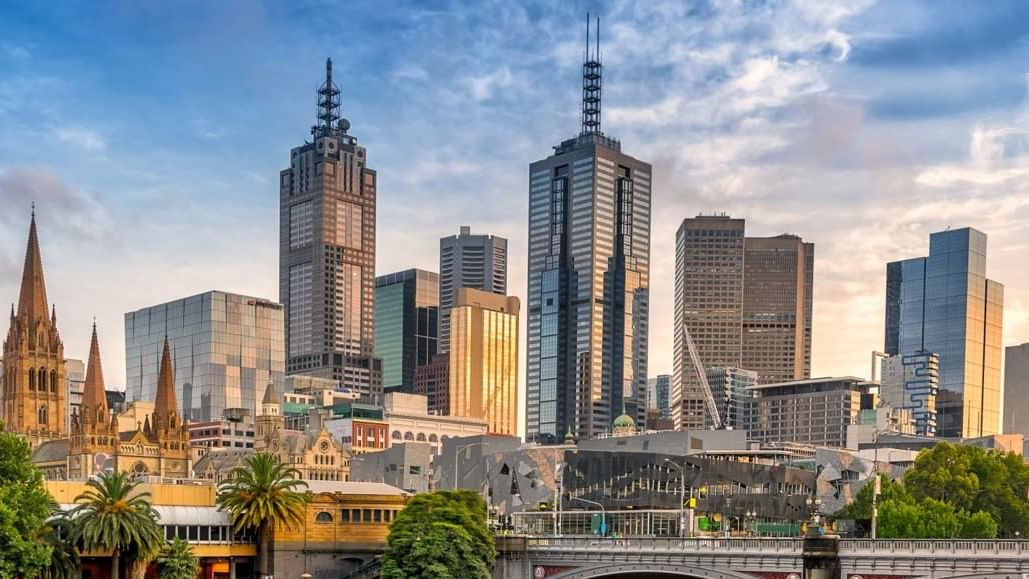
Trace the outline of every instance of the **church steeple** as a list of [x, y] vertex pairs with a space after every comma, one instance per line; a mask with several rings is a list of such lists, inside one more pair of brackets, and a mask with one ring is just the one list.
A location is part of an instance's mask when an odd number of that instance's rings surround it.
[[96, 324], [94, 322], [84, 385], [82, 407], [83, 421], [87, 424], [95, 424], [102, 427], [106, 427], [109, 421], [105, 386], [102, 369], [97, 334]]
[[166, 335], [164, 343], [157, 384], [153, 426], [155, 431], [159, 431], [165, 428], [175, 428], [179, 427], [178, 410], [174, 382], [174, 375], [171, 358], [170, 346]]
[[18, 317], [27, 322], [35, 322], [41, 320], [45, 323], [50, 320], [41, 256], [34, 210], [31, 219], [18, 303]]

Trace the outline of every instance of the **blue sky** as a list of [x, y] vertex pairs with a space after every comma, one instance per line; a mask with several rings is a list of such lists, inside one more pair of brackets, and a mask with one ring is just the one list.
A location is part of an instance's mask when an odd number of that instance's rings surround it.
[[378, 272], [414, 267], [436, 269], [438, 238], [464, 225], [511, 238], [511, 292], [524, 297], [528, 163], [549, 154], [551, 146], [577, 132], [580, 64], [585, 12], [600, 14], [605, 68], [604, 131], [622, 140], [625, 151], [655, 164], [650, 373], [669, 371], [675, 230], [683, 217], [719, 211], [747, 218], [753, 236], [792, 232], [816, 243], [814, 374], [867, 374], [869, 351], [882, 348], [884, 262], [926, 253], [929, 231], [972, 225], [990, 234], [989, 275], [1006, 285], [1005, 343], [1029, 342], [1029, 274], [1024, 266], [1029, 238], [1029, 111], [1026, 107], [1029, 5], [1023, 2], [904, 1], [534, 2], [43, 2], [15, 1], [0, 5], [0, 300], [15, 301], [31, 200], [37, 203], [50, 298], [56, 304], [68, 356], [85, 357], [92, 316], [100, 327], [109, 387], [123, 386], [123, 312], [214, 288], [277, 298], [277, 175], [314, 121], [314, 97], [326, 56], [333, 57], [346, 115], [380, 177]]

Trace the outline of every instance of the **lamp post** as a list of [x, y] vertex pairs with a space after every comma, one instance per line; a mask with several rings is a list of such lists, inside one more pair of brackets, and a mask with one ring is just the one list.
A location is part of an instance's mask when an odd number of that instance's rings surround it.
[[587, 503], [593, 505], [595, 505], [601, 509], [602, 513], [602, 518], [601, 523], [602, 527], [606, 530], [606, 510], [603, 504], [598, 502], [583, 498], [579, 497], [570, 497], [570, 500], [576, 501], [575, 500]]
[[[670, 459], [666, 458], [664, 462], [676, 468], [680, 473], [680, 530], [679, 537], [685, 537], [687, 525], [686, 518], [685, 476], [685, 467], [678, 464]], [[692, 536], [692, 525], [689, 530], [689, 531]]]
[[750, 535], [756, 534], [753, 531], [756, 524], [756, 518], [757, 514], [756, 511], [749, 510], [745, 513], [745, 517], [744, 521], [745, 527], [750, 527]]
[[821, 534], [819, 510], [821, 505], [821, 499], [814, 495], [807, 497], [805, 503], [810, 511], [810, 521], [807, 536], [817, 536]]

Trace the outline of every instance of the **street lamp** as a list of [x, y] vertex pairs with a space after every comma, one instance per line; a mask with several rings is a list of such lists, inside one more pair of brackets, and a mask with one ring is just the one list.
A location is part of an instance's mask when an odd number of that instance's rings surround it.
[[820, 532], [820, 527], [819, 510], [821, 506], [821, 499], [814, 495], [808, 497], [805, 501], [810, 513], [811, 522], [809, 523], [808, 536], [817, 536]]
[[583, 498], [579, 497], [568, 497], [574, 501], [576, 500], [590, 504], [595, 505], [601, 509], [602, 513], [602, 519], [601, 524], [605, 531], [607, 526], [606, 523], [606, 510], [603, 504], [598, 502]]
[[[665, 457], [664, 462], [676, 468], [680, 473], [680, 534], [679, 532], [680, 537], [685, 537], [687, 525], [686, 519], [685, 474], [685, 466], [682, 466]], [[692, 534], [692, 524], [690, 527], [690, 534]], [[691, 488], [691, 496], [692, 494], [692, 486]]]
[[753, 531], [753, 527], [756, 526], [756, 519], [757, 513], [753, 510], [748, 510], [745, 514], [745, 518], [744, 520], [745, 526], [751, 526], [750, 534], [755, 534]]

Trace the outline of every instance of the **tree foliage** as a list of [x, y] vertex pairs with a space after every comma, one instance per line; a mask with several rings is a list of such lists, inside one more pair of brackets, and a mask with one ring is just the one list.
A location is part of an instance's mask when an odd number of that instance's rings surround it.
[[159, 569], [158, 574], [159, 579], [196, 579], [200, 570], [200, 563], [188, 543], [180, 538], [176, 537], [166, 545], [157, 560]]
[[427, 492], [413, 497], [392, 523], [388, 539], [388, 547], [379, 576], [386, 579], [489, 579], [496, 554], [493, 539], [487, 528], [485, 503], [476, 492], [465, 490]]
[[150, 493], [136, 490], [139, 483], [122, 473], [104, 473], [97, 478], [87, 481], [85, 491], [74, 499], [77, 504], [70, 514], [75, 530], [75, 537], [84, 550], [112, 551], [112, 579], [118, 579], [120, 572], [120, 560], [124, 556], [132, 575], [141, 575], [147, 565], [158, 553], [164, 541], [158, 521], [158, 515], [150, 503]]
[[81, 574], [80, 568], [81, 564], [78, 548], [74, 541], [76, 530], [68, 514], [63, 511], [57, 503], [51, 503], [51, 515], [41, 532], [39, 538], [51, 551], [51, 557], [47, 567], [43, 569], [40, 575], [42, 579], [78, 579]]
[[237, 531], [254, 530], [258, 533], [259, 545], [258, 571], [262, 575], [270, 574], [268, 559], [272, 529], [280, 524], [292, 528], [300, 527], [305, 523], [307, 495], [296, 490], [308, 486], [300, 479], [298, 470], [281, 463], [273, 455], [261, 453], [249, 458], [244, 465], [234, 468], [227, 479], [220, 483], [217, 501], [220, 508], [229, 513]]
[[31, 464], [31, 449], [27, 442], [13, 433], [4, 432], [0, 423], [0, 579], [37, 575], [50, 562], [51, 546], [39, 539], [50, 513], [51, 498], [43, 484], [42, 474]]
[[[941, 442], [934, 447], [921, 452], [912, 467], [905, 472], [902, 484], [884, 477], [879, 498], [878, 536], [884, 538], [986, 538], [1026, 536], [1029, 529], [1029, 467], [1015, 454]], [[866, 522], [871, 519], [873, 483], [869, 482], [858, 493], [853, 502], [835, 514], [834, 518], [853, 519]]]

